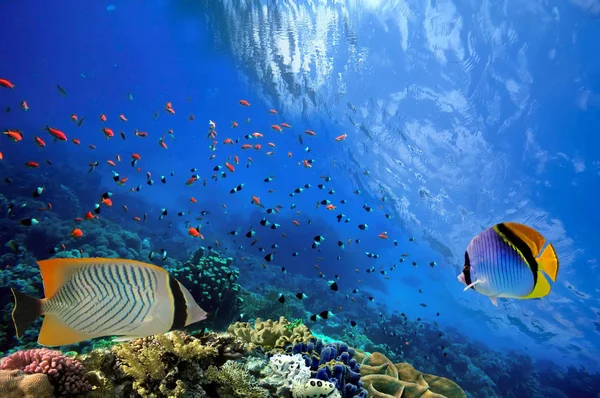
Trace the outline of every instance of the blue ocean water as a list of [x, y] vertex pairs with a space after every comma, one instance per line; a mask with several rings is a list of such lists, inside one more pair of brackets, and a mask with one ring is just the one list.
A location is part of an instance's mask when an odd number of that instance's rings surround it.
[[[543, 2], [518, 1], [492, 2], [359, 0], [337, 1], [252, 1], [248, 0], [68, 2], [28, 1], [2, 3], [0, 77], [15, 83], [15, 90], [0, 90], [2, 129], [21, 129], [24, 141], [15, 145], [5, 137], [0, 140], [4, 171], [19, 169], [23, 189], [34, 190], [37, 176], [57, 174], [67, 186], [80, 179], [94, 179], [97, 190], [80, 192], [81, 205], [90, 210], [103, 192], [111, 191], [114, 205], [99, 214], [133, 231], [143, 231], [174, 255], [188, 255], [201, 244], [218, 244], [234, 256], [275, 254], [275, 263], [290, 275], [302, 274], [321, 284], [338, 276], [339, 289], [329, 309], [351, 308], [344, 296], [359, 285], [362, 294], [375, 298], [364, 304], [374, 314], [400, 312], [437, 323], [442, 330], [455, 329], [469, 340], [502, 351], [515, 350], [536, 359], [597, 371], [600, 348], [598, 252], [595, 240], [599, 216], [594, 208], [599, 165], [596, 153], [600, 103], [600, 56], [598, 48], [600, 6], [597, 1]], [[502, 221], [517, 221], [538, 229], [557, 249], [562, 268], [550, 295], [540, 300], [500, 300], [499, 307], [456, 282], [469, 241], [483, 229]], [[267, 208], [283, 207], [268, 219], [281, 225], [280, 230], [259, 229], [266, 210], [250, 203], [255, 194]], [[55, 126], [82, 143], [51, 141], [43, 126]], [[222, 144], [226, 137], [263, 146], [260, 151]], [[123, 187], [116, 186], [108, 160], [122, 159], [115, 170], [128, 181]], [[190, 239], [186, 229], [201, 223], [205, 242]], [[210, 150], [209, 120], [216, 122], [217, 150]], [[260, 240], [256, 247], [242, 236], [253, 226]], [[226, 159], [240, 156], [232, 174], [223, 167]], [[270, 126], [286, 122], [293, 127], [277, 134]], [[26, 160], [41, 163], [38, 169], [20, 170]], [[327, 199], [337, 207], [333, 212], [315, 204]], [[104, 140], [103, 126], [112, 127], [116, 137]], [[311, 248], [314, 236], [326, 237], [318, 250]], [[264, 139], [245, 140], [242, 135], [263, 132]], [[71, 113], [85, 119], [80, 128], [69, 119]], [[288, 194], [307, 183], [312, 186], [294, 197]], [[131, 217], [149, 215], [144, 228]], [[189, 187], [184, 182], [196, 173], [200, 181]], [[37, 134], [48, 144], [42, 149], [32, 139]], [[142, 157], [134, 168], [129, 163], [134, 152]], [[279, 273], [256, 266], [251, 273]], [[147, 139], [134, 136], [134, 128], [148, 133]], [[176, 114], [165, 113], [165, 103], [171, 102]], [[12, 190], [3, 185], [1, 193], [9, 198]], [[168, 150], [157, 144], [164, 134]], [[67, 91], [66, 97], [57, 92], [57, 83]], [[252, 106], [240, 107], [238, 100], [246, 99]], [[155, 184], [148, 186], [146, 173], [150, 172]], [[159, 221], [162, 208], [168, 209], [168, 216]], [[55, 211], [71, 214], [54, 202]], [[306, 128], [318, 133], [316, 137], [305, 135]], [[90, 161], [100, 164], [88, 174]], [[364, 252], [377, 253], [379, 258], [368, 258]], [[314, 158], [311, 169], [301, 163]], [[337, 240], [347, 243], [344, 251], [338, 247]], [[244, 190], [229, 194], [240, 183]], [[196, 221], [202, 209], [210, 213]], [[315, 264], [326, 277], [319, 279]], [[385, 230], [390, 239], [377, 238]], [[333, 140], [347, 132], [345, 141]], [[25, 99], [28, 112], [18, 105]], [[226, 234], [236, 229], [239, 238]]]

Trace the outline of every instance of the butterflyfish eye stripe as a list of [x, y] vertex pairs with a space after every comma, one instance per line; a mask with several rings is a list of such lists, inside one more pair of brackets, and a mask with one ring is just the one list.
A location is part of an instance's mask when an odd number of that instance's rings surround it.
[[538, 268], [537, 261], [533, 255], [529, 246], [519, 237], [515, 234], [505, 225], [505, 224], [501, 223], [496, 226], [498, 232], [505, 238], [507, 242], [513, 245], [519, 253], [519, 254], [523, 256], [524, 260], [532, 271], [534, 280], [534, 287], [537, 283], [537, 278]]
[[[465, 251], [465, 263], [463, 269], [463, 273], [465, 280], [466, 285], [470, 285], [472, 283], [471, 279], [470, 270], [470, 259], [467, 251]], [[474, 289], [474, 286], [470, 288]]]
[[174, 312], [173, 321], [171, 329], [179, 329], [184, 327], [186, 322], [187, 316], [187, 306], [185, 298], [178, 281], [174, 277], [169, 274], [169, 287], [173, 295], [173, 302]]

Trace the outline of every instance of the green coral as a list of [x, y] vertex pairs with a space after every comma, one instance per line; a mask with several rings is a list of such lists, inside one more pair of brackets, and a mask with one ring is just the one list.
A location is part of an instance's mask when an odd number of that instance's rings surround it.
[[227, 332], [237, 337], [245, 342], [252, 348], [260, 345], [266, 351], [277, 348], [285, 348], [287, 345], [310, 341], [313, 336], [310, 330], [304, 325], [301, 322], [295, 326], [283, 316], [277, 321], [269, 320], [263, 321], [260, 317], [255, 320], [254, 327], [250, 324], [246, 322], [237, 322], [229, 326]]
[[180, 331], [175, 331], [162, 335], [157, 335], [138, 339], [131, 342], [114, 346], [113, 350], [117, 357], [117, 362], [122, 372], [133, 379], [133, 390], [142, 397], [181, 397], [187, 389], [197, 383], [202, 367], [207, 365], [218, 356], [219, 351], [216, 347], [204, 345], [199, 340]]
[[269, 397], [269, 392], [258, 385], [255, 379], [241, 363], [229, 360], [220, 368], [211, 365], [206, 371], [205, 376], [210, 382], [218, 385], [219, 396], [230, 396], [248, 398], [265, 398]]
[[302, 325], [303, 325], [303, 320], [299, 318], [295, 318], [290, 324], [285, 326], [287, 330], [293, 331], [293, 329], [294, 329]]

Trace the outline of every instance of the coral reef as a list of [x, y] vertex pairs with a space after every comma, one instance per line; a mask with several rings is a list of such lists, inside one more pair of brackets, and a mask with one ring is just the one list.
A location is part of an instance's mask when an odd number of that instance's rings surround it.
[[215, 389], [219, 397], [236, 397], [259, 398], [268, 398], [270, 395], [268, 390], [259, 386], [256, 380], [242, 364], [229, 360], [222, 367], [210, 366], [206, 371], [206, 377], [209, 383], [214, 384], [213, 388]]
[[302, 342], [308, 342], [313, 337], [311, 332], [304, 324], [299, 324], [295, 327], [292, 327], [290, 322], [283, 316], [277, 321], [270, 320], [264, 321], [258, 317], [255, 321], [253, 327], [250, 323], [244, 322], [237, 322], [229, 326], [227, 332], [239, 338], [248, 344], [250, 349], [260, 346], [265, 350], [270, 350], [276, 348], [282, 349], [290, 345]]
[[43, 348], [22, 351], [18, 351], [4, 358], [0, 362], [0, 370], [20, 370], [27, 374], [46, 374], [50, 383], [54, 386], [56, 394], [60, 396], [70, 396], [84, 393], [88, 391], [92, 388], [86, 377], [86, 371], [82, 364], [77, 360], [66, 356], [61, 352]]
[[239, 270], [230, 266], [233, 258], [221, 258], [218, 252], [200, 247], [185, 263], [164, 267], [171, 273], [190, 291], [200, 306], [210, 314], [211, 327], [218, 329], [227, 327], [231, 321], [239, 316], [239, 308], [242, 302], [240, 298], [240, 285], [236, 282], [239, 277]]
[[408, 363], [401, 363], [395, 364], [389, 359], [382, 354], [377, 352], [364, 357], [361, 368], [362, 380], [370, 396], [384, 396], [383, 393], [395, 397], [410, 398], [426, 397], [437, 398], [467, 398], [465, 392], [454, 382], [445, 378], [423, 373], [416, 370]]
[[39, 373], [33, 374], [27, 374], [18, 370], [0, 370], [0, 390], [2, 398], [50, 398], [54, 397], [54, 389], [50, 383], [46, 374]]
[[294, 391], [298, 391], [303, 388], [311, 376], [310, 368], [306, 364], [304, 359], [300, 354], [292, 355], [275, 354], [270, 358], [269, 365], [263, 371], [265, 377], [262, 381], [263, 384], [275, 388], [275, 394], [279, 397], [289, 397]]
[[349, 347], [344, 343], [330, 343], [325, 345], [322, 340], [313, 338], [309, 343], [300, 342], [288, 348], [292, 353], [302, 355], [306, 364], [310, 369], [313, 378], [332, 383], [344, 398], [357, 397], [366, 398], [368, 392], [362, 387], [361, 374], [361, 369], [358, 361], [354, 358], [355, 350]]

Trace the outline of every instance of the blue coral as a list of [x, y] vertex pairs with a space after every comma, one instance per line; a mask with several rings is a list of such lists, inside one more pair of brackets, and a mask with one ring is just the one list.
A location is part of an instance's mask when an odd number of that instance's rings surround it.
[[310, 367], [312, 377], [325, 381], [333, 382], [340, 392], [343, 398], [366, 398], [368, 393], [362, 386], [360, 371], [360, 366], [354, 357], [355, 351], [344, 343], [336, 343], [324, 344], [320, 339], [306, 343], [299, 343], [287, 348], [294, 354], [301, 354], [305, 360], [307, 366]]

